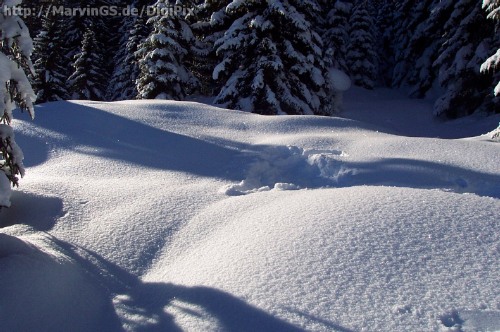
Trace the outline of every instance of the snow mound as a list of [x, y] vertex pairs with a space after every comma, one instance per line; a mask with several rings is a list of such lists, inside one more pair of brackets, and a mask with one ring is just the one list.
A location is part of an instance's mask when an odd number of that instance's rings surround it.
[[[242, 298], [248, 299], [249, 303], [307, 330], [330, 331], [336, 326], [342, 330], [394, 331], [399, 330], [438, 330], [450, 324], [442, 317], [450, 312], [467, 310], [482, 313], [489, 311], [494, 324], [500, 302], [497, 286], [500, 281], [498, 257], [500, 245], [497, 216], [500, 209], [500, 202], [495, 199], [448, 193], [437, 190], [379, 187], [354, 187], [350, 188], [282, 192], [274, 191], [231, 198], [211, 206], [197, 216], [177, 236], [177, 242], [190, 244], [166, 252], [153, 266], [145, 279], [151, 282], [165, 280], [192, 286], [216, 287]], [[198, 331], [207, 321], [190, 314], [189, 321]]]

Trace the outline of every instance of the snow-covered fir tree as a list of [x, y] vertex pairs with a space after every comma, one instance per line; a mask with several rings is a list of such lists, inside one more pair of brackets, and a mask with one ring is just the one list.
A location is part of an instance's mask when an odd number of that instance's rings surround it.
[[384, 45], [381, 49], [381, 58], [389, 59], [394, 55], [392, 86], [397, 87], [405, 86], [410, 88], [409, 95], [415, 97], [424, 97], [431, 89], [439, 84], [444, 91], [435, 104], [435, 114], [451, 117], [463, 116], [482, 109], [498, 109], [492, 94], [488, 94], [488, 87], [491, 83], [493, 71], [484, 70], [487, 74], [482, 76], [479, 71], [481, 64], [498, 44], [498, 32], [496, 35], [491, 23], [486, 22], [486, 15], [481, 10], [481, 2], [469, 0], [424, 0], [419, 2], [409, 1], [389, 2], [394, 4], [394, 11], [384, 10], [386, 17], [394, 22], [383, 35]]
[[347, 46], [349, 42], [349, 17], [351, 16], [353, 5], [352, 1], [348, 0], [322, 0], [322, 6], [325, 16], [320, 28], [324, 46], [324, 56], [325, 62], [328, 67], [333, 67], [348, 73], [347, 56]]
[[[146, 23], [147, 19], [145, 15], [141, 16], [127, 16], [122, 18], [122, 24], [119, 30], [121, 35], [118, 45], [118, 50], [114, 58], [114, 67], [110, 82], [107, 89], [107, 100], [125, 100], [136, 99], [138, 95], [136, 81], [139, 75], [139, 67], [136, 53], [140, 44], [144, 42], [147, 37], [151, 32], [149, 27]], [[133, 7], [141, 11], [144, 6], [150, 5], [150, 1], [142, 0], [134, 1]]]
[[[26, 75], [33, 70], [30, 58], [32, 52], [33, 44], [27, 27], [19, 17], [11, 15], [5, 11], [0, 17], [0, 150], [1, 154], [0, 165], [0, 207], [10, 207], [11, 185], [18, 186], [18, 177], [24, 175], [23, 154], [20, 148], [16, 143], [11, 122], [13, 118], [13, 110], [17, 107], [28, 112], [30, 116], [34, 119], [34, 108], [35, 94]], [[7, 1], [0, 0], [0, 6], [2, 10], [11, 8], [20, 4], [21, 0], [13, 1]]]
[[403, 54], [406, 65], [407, 71], [406, 75], [402, 74], [398, 77], [401, 77], [400, 85], [405, 85], [410, 87], [410, 96], [420, 98], [425, 97], [426, 93], [431, 89], [437, 78], [437, 72], [433, 68], [433, 64], [439, 55], [439, 50], [441, 46], [445, 41], [445, 33], [444, 28], [448, 19], [452, 12], [455, 0], [435, 0], [431, 1], [422, 1], [418, 3], [416, 11], [425, 12], [426, 19], [418, 24], [414, 30]]
[[[80, 51], [84, 34], [86, 29], [90, 24], [87, 23], [87, 18], [78, 15], [74, 16], [63, 16], [62, 30], [65, 34], [61, 34], [63, 44], [62, 49], [64, 50], [64, 54], [60, 60], [60, 64], [65, 70], [64, 76], [68, 79], [74, 72], [74, 68], [73, 65], [75, 57]], [[63, 2], [64, 6], [70, 8], [79, 6], [79, 2], [74, 0], [64, 0]], [[39, 57], [36, 53], [34, 57]]]
[[[412, 39], [418, 26], [428, 18], [431, 11], [430, 6], [431, 0], [413, 1], [415, 0], [403, 0], [396, 3], [395, 11], [392, 17], [394, 24], [392, 31], [394, 34], [392, 42], [393, 46], [395, 61], [392, 82], [392, 86], [397, 87], [405, 85], [409, 72], [415, 65], [415, 57], [422, 52], [415, 54], [409, 49], [412, 43]], [[432, 33], [432, 38], [435, 38], [439, 35]]]
[[194, 36], [189, 25], [186, 23], [185, 18], [178, 15], [161, 15], [161, 9], [171, 5], [167, 2], [159, 0], [155, 5], [158, 9], [157, 14], [147, 22], [153, 26], [153, 31], [145, 41], [139, 47], [137, 53], [140, 58], [139, 62], [140, 72], [137, 82], [138, 98], [145, 99], [160, 99], [183, 100], [187, 94], [193, 93], [198, 85], [198, 81], [190, 71], [187, 65], [190, 61], [190, 49], [193, 44]]
[[[131, 16], [111, 15], [100, 15], [96, 17], [91, 17], [90, 24], [89, 26], [93, 27], [96, 39], [102, 47], [96, 51], [98, 52], [98, 56], [103, 59], [101, 66], [101, 72], [108, 78], [102, 88], [103, 88], [102, 92], [103, 100], [108, 100], [110, 87], [112, 83], [112, 79], [118, 64], [118, 57], [117, 53], [121, 50], [121, 43], [124, 37], [127, 33], [127, 30], [124, 30], [124, 19], [129, 18]], [[96, 0], [96, 6], [109, 6], [106, 8], [111, 8], [113, 5], [120, 13], [128, 6], [133, 5], [129, 2], [125, 3], [119, 0]]]
[[357, 4], [354, 8], [351, 16], [349, 20], [349, 40], [347, 56], [347, 70], [354, 84], [369, 89], [373, 89], [377, 78], [378, 69], [377, 65], [378, 61], [378, 56], [375, 50], [376, 43], [375, 43], [373, 15], [367, 9], [367, 3], [364, 1]]
[[396, 10], [396, 5], [395, 1], [371, 0], [372, 4], [375, 9], [374, 20], [377, 27], [377, 35], [376, 42], [379, 61], [378, 82], [384, 86], [392, 86], [393, 71], [395, 64], [395, 57], [394, 40], [396, 35], [394, 17]]
[[222, 59], [214, 71], [214, 79], [222, 80], [225, 84], [216, 99], [216, 103], [232, 108], [263, 114], [314, 114], [331, 115], [338, 105], [334, 104], [329, 82], [325, 78], [326, 71], [323, 59], [321, 37], [316, 33], [311, 25], [312, 17], [320, 15], [320, 8], [316, 0], [280, 0], [272, 1], [234, 0], [226, 8], [226, 12], [233, 15], [234, 20], [229, 30], [216, 43], [217, 53]]
[[136, 94], [134, 93], [135, 87], [135, 83], [132, 79], [132, 73], [134, 64], [131, 60], [135, 58], [131, 55], [127, 47], [129, 36], [133, 28], [135, 17], [130, 16], [126, 16], [121, 18], [122, 23], [119, 32], [120, 37], [118, 49], [114, 59], [114, 64], [115, 64], [109, 84], [107, 88], [106, 97], [107, 100], [115, 101], [120, 100], [134, 99]]
[[[72, 15], [64, 16], [54, 16], [43, 19], [56, 19], [60, 22], [56, 24], [59, 30], [58, 34], [53, 36], [50, 41], [53, 45], [51, 47], [59, 56], [57, 64], [61, 70], [60, 75], [65, 83], [74, 72], [74, 61], [75, 57], [80, 51], [85, 30], [91, 23], [86, 23], [91, 19], [88, 17], [83, 17], [79, 15]], [[74, 0], [53, 0], [50, 5], [63, 6], [66, 8], [80, 7], [80, 1]], [[44, 45], [40, 45], [35, 48], [33, 56], [36, 64], [38, 59], [46, 57]], [[34, 86], [37, 93], [39, 86], [37, 82]], [[39, 66], [37, 72], [43, 71]], [[72, 95], [68, 92], [68, 98]], [[68, 91], [70, 87], [66, 85]], [[45, 29], [43, 27], [42, 33]]]
[[74, 68], [74, 73], [69, 77], [68, 82], [70, 90], [72, 94], [72, 99], [103, 100], [104, 82], [106, 82], [106, 78], [102, 72], [103, 64], [103, 60], [99, 55], [99, 49], [102, 49], [102, 45], [97, 41], [93, 28], [89, 27], [85, 32], [82, 42], [80, 53], [75, 55]]
[[34, 9], [37, 14], [27, 15], [23, 18], [23, 20], [30, 32], [37, 32], [41, 30], [43, 22], [43, 15], [38, 15], [40, 8], [49, 4], [53, 1], [51, 0], [30, 0], [29, 2], [25, 1], [22, 5], [22, 7]]
[[[488, 58], [487, 61], [482, 64], [481, 71], [484, 73], [488, 73], [490, 72], [495, 73], [495, 77], [494, 82], [495, 86], [493, 92], [496, 97], [500, 97], [500, 0], [483, 0], [483, 8], [489, 13], [487, 17], [496, 21], [495, 28], [495, 34], [493, 38], [493, 42], [492, 49], [497, 51], [493, 55]], [[500, 102], [498, 98], [495, 98], [495, 105], [499, 106]]]
[[37, 102], [43, 102], [69, 99], [65, 74], [66, 70], [63, 66], [64, 62], [61, 61], [65, 54], [65, 49], [63, 46], [62, 36], [60, 32], [63, 28], [62, 17], [50, 15], [43, 17], [41, 30], [34, 40], [35, 44], [34, 53], [38, 54], [34, 65], [35, 71], [33, 87], [37, 93]]
[[[54, 43], [54, 48], [60, 56], [58, 63], [61, 70], [61, 74], [67, 82], [70, 76], [74, 76], [75, 64], [76, 56], [81, 52], [84, 34], [89, 29], [93, 30], [97, 41], [103, 46], [93, 51], [97, 55], [103, 59], [99, 64], [99, 72], [106, 77], [110, 77], [114, 66], [114, 56], [116, 52], [119, 36], [116, 32], [118, 30], [120, 17], [101, 15], [90, 16], [88, 15], [56, 15], [58, 20], [59, 34], [52, 42]], [[67, 8], [79, 8], [83, 5], [77, 0], [40, 0], [40, 2], [44, 2], [46, 7], [50, 4]], [[90, 0], [85, 3], [85, 7], [94, 8], [98, 8], [104, 6], [118, 5], [119, 0]], [[36, 47], [33, 57], [36, 61], [42, 54], [45, 49]], [[106, 84], [102, 84], [101, 88], [104, 90], [99, 93], [104, 99], [106, 89]]]
[[193, 63], [191, 67], [192, 72], [196, 76], [200, 83], [200, 88], [201, 92], [207, 95], [212, 96], [220, 91], [222, 85], [220, 81], [214, 81], [212, 75], [214, 69], [220, 60], [216, 53], [215, 42], [222, 37], [232, 24], [231, 16], [225, 10], [226, 6], [233, 0], [206, 0], [194, 8], [194, 14], [187, 17], [189, 23], [196, 38], [196, 46], [192, 48], [193, 52]]
[[482, 7], [482, 3], [474, 0], [461, 0], [455, 2], [454, 8], [445, 27], [445, 40], [440, 50], [438, 59], [434, 62], [435, 70], [439, 70], [439, 82], [446, 91], [435, 103], [435, 114], [439, 116], [456, 117], [468, 115], [478, 110], [486, 110], [491, 109], [493, 100], [491, 89], [493, 78], [492, 74], [480, 74], [480, 67], [488, 57], [494, 38], [494, 24], [492, 20], [488, 20]]

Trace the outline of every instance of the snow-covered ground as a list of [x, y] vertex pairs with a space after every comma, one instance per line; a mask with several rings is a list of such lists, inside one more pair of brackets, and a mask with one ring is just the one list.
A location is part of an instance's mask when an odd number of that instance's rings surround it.
[[408, 100], [392, 90], [366, 91], [355, 89], [346, 93], [343, 118], [278, 116], [268, 117], [221, 109], [193, 102], [139, 101], [109, 103], [87, 102], [58, 102], [38, 106], [36, 121], [16, 120], [16, 137], [26, 156], [27, 175], [13, 194], [11, 208], [0, 211], [0, 320], [0, 331], [393, 331], [500, 331], [500, 144], [491, 141], [485, 133], [496, 128], [500, 117], [473, 117], [445, 123], [433, 119], [430, 101]]

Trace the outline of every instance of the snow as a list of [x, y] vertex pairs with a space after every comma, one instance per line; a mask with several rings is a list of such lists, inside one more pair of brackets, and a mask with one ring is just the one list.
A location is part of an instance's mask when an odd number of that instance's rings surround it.
[[495, 141], [500, 142], [500, 122], [498, 127], [490, 133], [488, 134], [494, 142]]
[[342, 71], [334, 68], [330, 68], [329, 71], [329, 75], [331, 83], [331, 84], [335, 90], [340, 92], [344, 92], [350, 89], [352, 83], [351, 80], [347, 74], [346, 74]]
[[11, 184], [7, 176], [4, 172], [0, 172], [0, 206], [6, 207], [10, 207], [11, 203], [10, 201], [11, 191]]
[[[495, 71], [495, 67], [496, 68], [500, 67], [500, 48], [499, 48], [496, 53], [486, 60], [481, 66], [481, 72]], [[500, 82], [495, 86], [494, 90], [494, 94], [497, 96], [500, 95]]]
[[17, 142], [23, 146], [27, 175], [12, 194], [12, 207], [0, 210], [0, 323], [4, 331], [76, 331], [163, 331], [167, 330], [214, 331], [492, 331], [500, 329], [499, 257], [500, 171], [497, 157], [500, 145], [491, 138], [500, 116], [477, 116], [449, 122], [437, 122], [432, 119], [432, 100], [406, 100], [404, 91], [350, 89], [345, 95], [343, 118], [308, 116], [261, 116], [197, 103], [153, 100], [106, 103], [75, 101], [37, 105], [37, 120], [18, 119], [13, 122]]

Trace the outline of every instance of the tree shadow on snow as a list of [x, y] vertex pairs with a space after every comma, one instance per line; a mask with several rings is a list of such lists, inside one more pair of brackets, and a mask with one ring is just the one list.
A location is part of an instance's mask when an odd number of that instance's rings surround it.
[[10, 235], [0, 232], [0, 297], [2, 301], [0, 307], [0, 325], [2, 331], [37, 331], [41, 332], [76, 331], [121, 331], [121, 323], [114, 311], [108, 290], [98, 281], [92, 281], [90, 275], [78, 262], [61, 255], [61, 251], [54, 242], [53, 238], [46, 233], [36, 232], [29, 234], [21, 239], [16, 236], [24, 236], [32, 231], [27, 228], [17, 229], [15, 236]]
[[[41, 287], [45, 290], [32, 289], [31, 293], [37, 295], [37, 299], [30, 304], [29, 299], [16, 298], [11, 294], [15, 301], [25, 302], [23, 321], [16, 321], [15, 312], [8, 313], [10, 306], [6, 306], [6, 316], [14, 315], [6, 320], [20, 328], [33, 326], [33, 319], [46, 313], [55, 320], [42, 320], [37, 323], [37, 331], [63, 331], [70, 326], [73, 331], [84, 330], [92, 326], [111, 332], [128, 330], [139, 331], [182, 331], [177, 321], [179, 315], [183, 318], [216, 321], [218, 328], [228, 331], [303, 331], [300, 328], [251, 305], [231, 294], [215, 288], [200, 286], [191, 287], [167, 283], [145, 282], [95, 253], [54, 238], [46, 234], [52, 244], [50, 246], [71, 259], [68, 264], [54, 259], [45, 263], [46, 269], [40, 267], [42, 273], [36, 273], [28, 278], [31, 287]], [[68, 291], [70, 296], [83, 292], [91, 292], [91, 299], [89, 306], [99, 305], [98, 311], [93, 307], [86, 308], [87, 303], [79, 303], [65, 308], [57, 307], [60, 312], [54, 314], [50, 305], [41, 308], [36, 303], [47, 303], [54, 301], [68, 304], [69, 299], [63, 298]], [[65, 279], [75, 274], [75, 270], [80, 271], [81, 276], [74, 278], [78, 282], [70, 282], [72, 288], [55, 295], [50, 289], [55, 289], [58, 283], [68, 284]], [[30, 251], [37, 250], [42, 255], [49, 257], [46, 253], [30, 246]], [[30, 306], [36, 306], [34, 316], [30, 316]], [[11, 290], [11, 286], [0, 288], [0, 292]], [[334, 324], [338, 331], [349, 331]], [[15, 283], [12, 289], [24, 288]], [[50, 276], [44, 275], [44, 270], [50, 271]], [[19, 242], [15, 237], [2, 235]], [[20, 309], [13, 303], [13, 310]], [[36, 261], [45, 262], [39, 256]], [[79, 316], [75, 308], [82, 311]], [[73, 316], [73, 322], [67, 320]], [[0, 265], [4, 257], [0, 257]], [[0, 317], [0, 322], [5, 320]], [[33, 280], [37, 278], [44, 280]]]
[[11, 201], [14, 202], [10, 208], [4, 208], [0, 209], [0, 228], [11, 226], [17, 224], [22, 224], [30, 226], [39, 231], [48, 231], [54, 227], [56, 220], [64, 214], [63, 207], [63, 200], [57, 197], [42, 196], [18, 191], [12, 191]]
[[401, 187], [429, 189], [440, 189], [460, 193], [471, 193], [481, 196], [500, 198], [500, 175], [496, 174], [491, 174], [459, 167], [447, 165], [436, 162], [397, 158], [389, 158], [376, 161], [361, 163], [346, 163], [344, 167], [354, 171], [347, 176], [342, 178], [339, 182], [339, 187], [348, 187], [360, 185], [381, 185]]
[[[58, 139], [57, 148], [73, 150], [83, 154], [127, 162], [148, 168], [186, 172], [202, 176], [221, 178], [229, 178], [225, 167], [238, 152], [234, 149], [191, 137], [156, 128], [86, 105], [75, 104], [67, 102], [61, 104], [56, 108], [51, 108], [46, 105], [39, 106], [37, 112], [41, 115], [37, 118], [36, 126], [53, 131], [57, 130], [58, 138], [47, 138], [47, 141]], [[26, 166], [33, 166], [43, 163], [47, 158], [52, 147], [48, 144], [41, 144], [42, 138], [33, 138], [19, 133], [17, 140], [24, 150], [27, 157]], [[61, 115], [70, 112], [71, 116]], [[167, 112], [168, 106], [162, 106]]]
[[127, 316], [136, 312], [143, 312], [148, 319], [146, 324], [144, 321], [130, 322], [135, 331], [181, 331], [182, 329], [175, 324], [173, 315], [171, 311], [177, 312], [183, 316], [202, 320], [206, 317], [216, 320], [219, 326], [226, 331], [239, 331], [243, 332], [260, 331], [302, 331], [301, 329], [262, 310], [252, 306], [240, 299], [228, 293], [214, 288], [198, 286], [190, 287], [166, 283], [144, 283], [124, 296], [122, 301], [117, 304], [118, 310]]
[[340, 325], [321, 318], [319, 318], [315, 316], [305, 312], [291, 308], [287, 308], [287, 310], [296, 314], [306, 319], [311, 322], [318, 323], [326, 327], [331, 331], [342, 332], [354, 332], [354, 330], [350, 329], [347, 328]]

